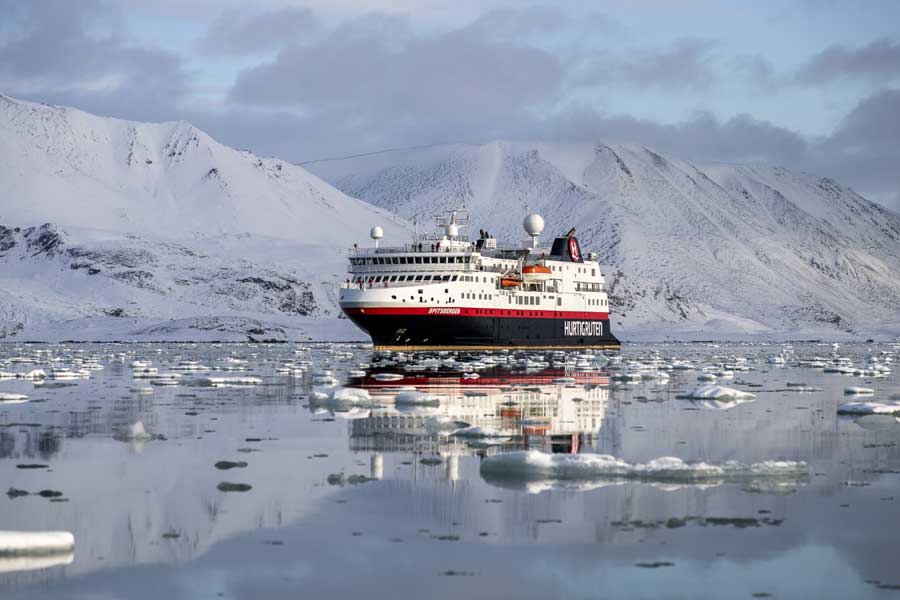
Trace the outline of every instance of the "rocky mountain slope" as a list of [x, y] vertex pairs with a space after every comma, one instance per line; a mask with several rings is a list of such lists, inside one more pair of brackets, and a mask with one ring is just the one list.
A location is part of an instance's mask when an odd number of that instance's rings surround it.
[[346, 275], [345, 251], [354, 243], [367, 241], [370, 226], [380, 224], [388, 237], [408, 236], [409, 225], [385, 211], [343, 194], [300, 167], [228, 148], [186, 123], [138, 123], [98, 117], [73, 109], [19, 101], [0, 95], [0, 334], [24, 339], [274, 339], [320, 337], [360, 337], [354, 327], [338, 316], [335, 287]]
[[832, 180], [776, 167], [690, 163], [630, 144], [556, 144], [497, 142], [481, 145], [447, 145], [391, 151], [350, 158], [306, 163], [305, 167], [348, 194], [422, 223], [435, 211], [449, 205], [465, 205], [471, 211], [473, 223], [512, 243], [522, 240], [521, 219], [529, 211], [541, 212], [547, 223], [544, 241], [575, 226], [584, 248], [596, 251], [606, 268], [614, 316], [624, 337], [716, 338], [746, 335], [838, 337], [900, 333], [900, 217]]

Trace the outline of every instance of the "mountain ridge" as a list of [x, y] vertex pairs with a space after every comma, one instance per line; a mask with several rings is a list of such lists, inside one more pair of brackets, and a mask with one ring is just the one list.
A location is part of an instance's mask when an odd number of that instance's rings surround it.
[[345, 192], [409, 218], [422, 218], [443, 204], [466, 204], [474, 221], [511, 243], [522, 240], [519, 219], [532, 209], [545, 215], [548, 237], [575, 226], [585, 248], [597, 251], [607, 271], [614, 322], [621, 324], [623, 335], [678, 335], [814, 332], [835, 335], [887, 327], [893, 331], [900, 319], [900, 217], [831, 179], [774, 167], [683, 161], [632, 143], [564, 144], [498, 141], [482, 144], [457, 144], [388, 152], [360, 158], [303, 163], [306, 167]]
[[409, 225], [394, 215], [348, 196], [296, 165], [224, 146], [188, 122], [144, 123], [95, 116], [77, 109], [20, 101], [1, 95], [0, 100], [0, 292], [0, 337], [15, 335], [17, 339], [310, 339], [329, 329], [336, 338], [362, 339], [363, 335], [341, 316], [334, 289], [346, 276], [345, 249], [368, 238], [369, 227], [379, 223], [392, 238], [409, 234]]

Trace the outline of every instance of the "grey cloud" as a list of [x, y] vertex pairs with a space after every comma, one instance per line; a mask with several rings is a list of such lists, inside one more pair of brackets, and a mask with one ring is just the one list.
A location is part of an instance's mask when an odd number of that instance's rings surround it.
[[47, 101], [73, 105], [103, 114], [145, 119], [158, 117], [188, 93], [188, 79], [180, 58], [168, 52], [130, 45], [116, 32], [122, 27], [115, 10], [98, 1], [73, 2], [48, 0], [40, 2], [0, 2], [0, 10], [14, 25], [0, 34], [0, 88], [10, 94]]
[[291, 43], [295, 43], [316, 30], [319, 22], [311, 10], [303, 8], [284, 8], [265, 12], [250, 12], [246, 10], [231, 10], [223, 12], [209, 27], [207, 34], [200, 44], [201, 49], [210, 54], [233, 55], [243, 55], [275, 50]]
[[567, 17], [559, 10], [538, 6], [516, 9], [500, 9], [487, 12], [461, 31], [466, 34], [470, 34], [483, 39], [519, 39], [535, 34], [541, 34], [560, 30], [566, 25]]
[[455, 127], [463, 121], [481, 125], [553, 101], [562, 78], [562, 67], [553, 55], [543, 50], [517, 43], [487, 40], [475, 35], [453, 32], [425, 37], [412, 34], [406, 19], [372, 15], [349, 22], [321, 41], [310, 45], [294, 46], [279, 53], [275, 60], [246, 70], [240, 74], [230, 94], [231, 100], [239, 104], [324, 113], [342, 109], [363, 128], [367, 125], [382, 126], [386, 122], [399, 127], [427, 128], [437, 122], [446, 127]]
[[819, 52], [794, 69], [777, 72], [771, 62], [759, 56], [737, 56], [732, 61], [733, 66], [744, 74], [749, 82], [757, 88], [770, 92], [780, 91], [793, 86], [818, 86], [840, 81], [860, 81], [872, 84], [880, 84], [900, 78], [900, 43], [884, 38], [858, 48], [851, 48], [841, 45], [832, 45]]
[[670, 48], [649, 50], [645, 49], [630, 49], [626, 55], [615, 55], [606, 51], [588, 60], [581, 70], [580, 83], [592, 85], [604, 85], [616, 83], [623, 83], [638, 87], [652, 87], [669, 90], [684, 90], [701, 91], [712, 87], [718, 80], [715, 70], [716, 57], [713, 51], [718, 44], [711, 40], [692, 38], [686, 38], [678, 41]]
[[884, 38], [859, 48], [850, 48], [840, 45], [832, 45], [814, 56], [797, 70], [792, 76], [794, 83], [811, 85], [820, 84], [842, 79], [861, 79], [873, 82], [880, 82], [900, 76], [900, 43]]
[[900, 146], [897, 142], [900, 137], [900, 89], [884, 89], [876, 92], [859, 102], [841, 121], [832, 135], [819, 146], [817, 166], [821, 172], [851, 184], [861, 191], [893, 204], [894, 210], [900, 210]]

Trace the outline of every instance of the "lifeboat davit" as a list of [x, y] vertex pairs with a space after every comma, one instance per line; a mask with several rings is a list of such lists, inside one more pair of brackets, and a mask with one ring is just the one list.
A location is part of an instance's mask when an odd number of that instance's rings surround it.
[[536, 264], [534, 265], [528, 265], [522, 268], [523, 279], [525, 283], [537, 283], [544, 282], [550, 279], [551, 275], [551, 268], [544, 265]]

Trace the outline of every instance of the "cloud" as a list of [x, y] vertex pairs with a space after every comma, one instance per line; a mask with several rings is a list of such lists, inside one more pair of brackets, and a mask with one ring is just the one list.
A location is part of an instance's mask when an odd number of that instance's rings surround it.
[[670, 47], [663, 49], [647, 49], [633, 48], [624, 55], [616, 55], [605, 49], [596, 56], [589, 59], [579, 79], [581, 83], [592, 85], [607, 85], [617, 83], [623, 83], [635, 87], [682, 91], [703, 91], [713, 86], [718, 80], [715, 70], [716, 57], [713, 51], [719, 45], [710, 39], [686, 38], [677, 41]]
[[286, 48], [273, 60], [241, 72], [228, 96], [234, 104], [252, 108], [262, 107], [354, 123], [360, 132], [375, 129], [391, 131], [396, 139], [405, 139], [410, 131], [426, 131], [446, 137], [480, 130], [491, 131], [522, 113], [554, 102], [564, 73], [558, 59], [548, 51], [515, 42], [489, 40], [472, 29], [424, 36], [414, 33], [405, 17], [369, 15], [348, 21], [319, 42]]
[[69, 2], [65, 0], [30, 2], [0, 1], [0, 14], [4, 14], [9, 26], [0, 32], [0, 88], [11, 94], [45, 101], [66, 103], [105, 114], [147, 119], [159, 116], [187, 94], [189, 86], [181, 58], [169, 52], [129, 44], [121, 35], [122, 24], [117, 12], [99, 1]]
[[310, 9], [302, 8], [293, 8], [289, 7], [265, 12], [250, 12], [246, 10], [227, 10], [211, 23], [200, 47], [204, 52], [222, 55], [244, 55], [276, 50], [291, 43], [302, 41], [304, 37], [317, 30], [318, 20]]
[[740, 72], [755, 86], [762, 90], [770, 92], [782, 91], [791, 87], [816, 87], [841, 82], [855, 81], [870, 84], [880, 85], [900, 78], [900, 43], [886, 38], [880, 38], [863, 47], [851, 48], [841, 45], [832, 45], [820, 51], [795, 68], [778, 72], [771, 62], [758, 55], [743, 55], [735, 57], [732, 61], [733, 66]]
[[[196, 5], [178, 4], [191, 12], [191, 36], [168, 38], [173, 48], [200, 48], [203, 52], [190, 56], [136, 43], [127, 26], [138, 23], [133, 13], [122, 15], [129, 2], [47, 0], [31, 2], [0, 0], [0, 91], [20, 97], [78, 107], [99, 114], [139, 120], [188, 119], [229, 145], [297, 161], [405, 146], [463, 141], [476, 143], [499, 139], [573, 141], [628, 140], [688, 159], [778, 164], [832, 177], [900, 210], [900, 129], [900, 92], [890, 82], [900, 76], [900, 43], [884, 37], [859, 47], [829, 46], [794, 69], [778, 67], [761, 56], [731, 54], [728, 42], [688, 36], [661, 47], [649, 46], [607, 15], [569, 12], [552, 5], [526, 7], [500, 2], [500, 9], [485, 13], [473, 0], [453, 4], [472, 18], [421, 22], [422, 11], [367, 13], [344, 19], [296, 3], [271, 0], [251, 10], [211, 1], [210, 7], [225, 6], [224, 12], [195, 11]], [[886, 85], [863, 98], [828, 132], [815, 139], [755, 115], [753, 97], [721, 100], [722, 90], [741, 80], [785, 95], [785, 103], [809, 87], [856, 82]], [[645, 110], [675, 97], [683, 108], [686, 94], [697, 98], [695, 111], [682, 115], [669, 108], [652, 119], [604, 108], [608, 93], [621, 105], [633, 96]], [[212, 73], [227, 92], [224, 99], [208, 93]], [[431, 17], [441, 11], [445, 0], [433, 0], [424, 11]], [[161, 4], [132, 3], [132, 11], [158, 11]]]
[[804, 85], [817, 85], [840, 80], [857, 79], [869, 82], [879, 83], [900, 77], [900, 43], [883, 37], [863, 47], [851, 48], [840, 45], [832, 45], [816, 54], [793, 73], [791, 79], [794, 83]]
[[840, 122], [837, 128], [817, 149], [819, 157], [816, 165], [821, 173], [851, 184], [864, 193], [871, 194], [900, 212], [900, 146], [897, 142], [900, 137], [900, 89], [880, 89], [859, 102]]

